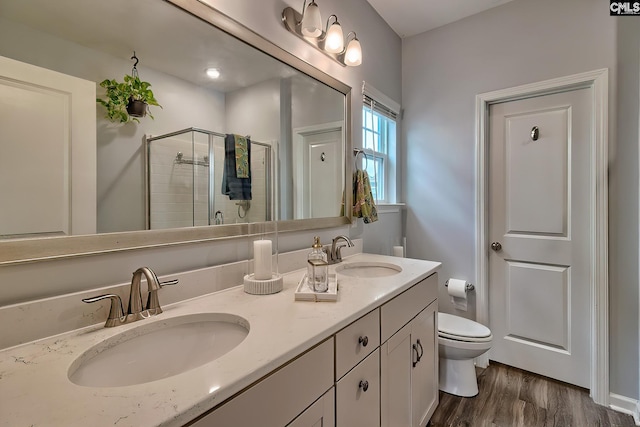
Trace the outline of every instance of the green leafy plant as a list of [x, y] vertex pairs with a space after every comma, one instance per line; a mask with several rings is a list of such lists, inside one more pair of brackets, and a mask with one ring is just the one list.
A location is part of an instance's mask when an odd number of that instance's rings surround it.
[[154, 118], [147, 106], [157, 106], [162, 108], [155, 98], [153, 93], [150, 88], [151, 84], [142, 80], [136, 75], [125, 75], [123, 83], [116, 80], [106, 79], [100, 83], [100, 86], [106, 89], [105, 99], [97, 98], [96, 101], [105, 107], [107, 111], [106, 117], [113, 122], [120, 122], [125, 123], [131, 121], [139, 122], [138, 118], [130, 115], [127, 110], [129, 103], [135, 100], [143, 102], [147, 105], [145, 109], [150, 118]]

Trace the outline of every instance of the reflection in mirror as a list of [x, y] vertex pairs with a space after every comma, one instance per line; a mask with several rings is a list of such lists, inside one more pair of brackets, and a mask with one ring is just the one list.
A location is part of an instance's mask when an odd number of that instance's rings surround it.
[[[79, 2], [72, 0], [0, 0], [0, 83], [0, 108], [4, 111], [20, 104], [15, 114], [0, 116], [0, 146], [5, 154], [12, 147], [23, 147], [12, 158], [28, 156], [29, 162], [4, 161], [0, 170], [0, 189], [13, 200], [11, 213], [3, 203], [0, 214], [2, 238], [102, 233], [180, 227], [339, 216], [344, 177], [346, 87], [333, 88], [231, 36], [168, 2], [153, 0], [86, 0]], [[132, 52], [140, 59], [136, 68], [141, 80], [148, 82], [161, 107], [150, 107], [153, 117], [140, 117], [139, 122], [115, 123], [105, 118], [106, 110], [94, 100], [105, 95], [98, 83], [108, 78], [122, 81], [124, 74], [132, 74]], [[222, 194], [223, 180], [233, 171], [225, 170], [225, 157], [241, 153], [244, 144], [225, 151], [225, 137], [229, 134], [250, 137], [250, 198]], [[205, 71], [211, 67], [220, 73], [216, 79]], [[81, 105], [81, 112], [70, 109]], [[80, 88], [71, 90], [62, 84]]]

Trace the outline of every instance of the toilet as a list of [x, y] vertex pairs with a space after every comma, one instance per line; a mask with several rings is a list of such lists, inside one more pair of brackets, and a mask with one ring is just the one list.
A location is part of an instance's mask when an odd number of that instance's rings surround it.
[[490, 329], [479, 323], [462, 317], [444, 313], [438, 313], [438, 341], [439, 363], [439, 386], [440, 390], [450, 394], [465, 397], [471, 397], [478, 394], [478, 387], [474, 359], [488, 351], [491, 347], [492, 341], [492, 335]]

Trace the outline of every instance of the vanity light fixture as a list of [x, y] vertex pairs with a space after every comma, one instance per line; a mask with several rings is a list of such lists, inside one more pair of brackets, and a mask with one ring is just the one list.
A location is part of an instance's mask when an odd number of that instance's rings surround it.
[[[355, 32], [350, 32], [346, 37], [347, 46], [345, 49], [345, 40], [342, 28], [336, 15], [331, 15], [327, 20], [324, 31], [323, 32], [321, 16], [318, 5], [312, 0], [307, 6], [307, 0], [303, 2], [302, 15], [291, 7], [287, 7], [283, 10], [282, 17], [283, 22], [286, 29], [322, 52], [339, 63], [344, 66], [359, 66], [362, 62], [362, 49], [359, 41], [356, 37]], [[348, 40], [352, 34], [354, 38]]]
[[216, 68], [207, 68], [205, 71], [207, 76], [212, 79], [216, 79], [220, 77], [220, 71]]

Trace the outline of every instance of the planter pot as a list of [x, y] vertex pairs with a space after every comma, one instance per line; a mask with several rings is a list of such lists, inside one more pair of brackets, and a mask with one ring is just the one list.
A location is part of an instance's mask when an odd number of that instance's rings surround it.
[[147, 105], [145, 102], [137, 100], [130, 100], [126, 108], [129, 115], [133, 117], [145, 117], [147, 110]]

